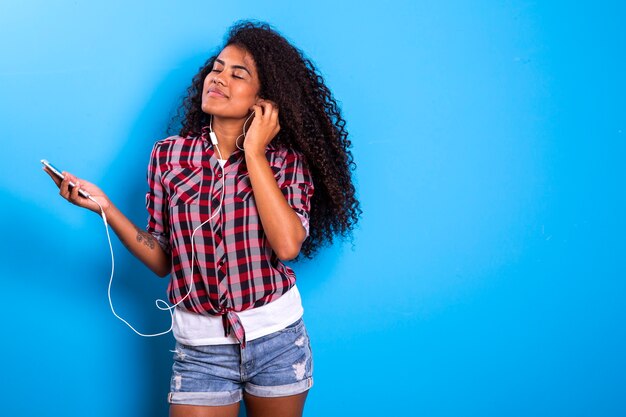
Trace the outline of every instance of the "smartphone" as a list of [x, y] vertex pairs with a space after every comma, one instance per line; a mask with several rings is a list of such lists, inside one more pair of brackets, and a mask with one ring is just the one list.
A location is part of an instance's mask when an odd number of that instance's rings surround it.
[[[56, 176], [62, 180], [64, 179], [64, 176], [61, 171], [48, 162], [46, 159], [41, 159], [41, 163], [45, 166]], [[85, 198], [90, 198], [90, 194], [85, 191], [81, 189], [78, 193]], [[75, 185], [74, 183], [70, 181], [69, 183], [69, 187], [70, 189], [74, 187]]]

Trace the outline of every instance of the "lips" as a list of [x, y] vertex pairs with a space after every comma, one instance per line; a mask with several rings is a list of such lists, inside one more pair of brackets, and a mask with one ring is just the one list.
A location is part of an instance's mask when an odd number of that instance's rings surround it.
[[218, 97], [227, 98], [228, 96], [222, 91], [218, 88], [214, 87], [208, 88], [207, 95], [214, 97]]

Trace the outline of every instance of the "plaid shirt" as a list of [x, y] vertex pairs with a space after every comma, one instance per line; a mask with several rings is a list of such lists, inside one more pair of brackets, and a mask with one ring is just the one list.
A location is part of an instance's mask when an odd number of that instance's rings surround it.
[[[289, 290], [295, 284], [295, 273], [279, 259], [272, 249], [264, 233], [242, 151], [234, 150], [222, 170], [205, 128], [201, 137], [171, 137], [157, 142], [153, 148], [147, 174], [150, 192], [145, 197], [149, 216], [147, 230], [155, 237], [166, 252], [171, 253], [172, 267], [168, 290], [170, 302], [174, 304], [185, 298], [178, 306], [199, 314], [222, 316], [226, 335], [232, 330], [240, 343], [245, 344], [245, 332], [236, 312], [268, 304]], [[311, 176], [301, 155], [291, 149], [277, 148], [270, 143], [266, 150], [266, 155], [278, 185], [289, 204], [300, 218], [308, 236], [308, 223], [311, 197], [314, 189]], [[192, 268], [192, 246], [191, 237], [194, 230], [216, 212], [222, 195], [224, 185], [224, 199], [219, 213], [194, 234], [195, 263], [193, 269], [193, 288], [187, 299]]]

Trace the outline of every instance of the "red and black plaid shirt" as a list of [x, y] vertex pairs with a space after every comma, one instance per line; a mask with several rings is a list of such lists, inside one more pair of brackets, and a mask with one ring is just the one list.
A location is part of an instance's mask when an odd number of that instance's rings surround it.
[[[147, 177], [150, 191], [145, 195], [149, 215], [147, 229], [171, 255], [172, 262], [171, 279], [168, 290], [170, 302], [176, 304], [188, 293], [192, 266], [192, 231], [217, 211], [224, 184], [224, 199], [219, 213], [194, 234], [195, 263], [193, 269], [193, 290], [178, 306], [199, 314], [222, 315], [226, 334], [232, 329], [239, 343], [245, 343], [245, 333], [236, 312], [268, 304], [286, 292], [294, 285], [296, 277], [292, 269], [282, 263], [272, 249], [264, 233], [242, 151], [236, 150], [231, 154], [222, 171], [206, 132], [200, 137], [171, 137], [157, 142], [152, 150]], [[314, 189], [311, 176], [301, 155], [295, 151], [283, 148], [276, 148], [270, 143], [267, 148], [266, 155], [278, 185], [289, 204], [300, 218], [308, 234], [310, 202]]]

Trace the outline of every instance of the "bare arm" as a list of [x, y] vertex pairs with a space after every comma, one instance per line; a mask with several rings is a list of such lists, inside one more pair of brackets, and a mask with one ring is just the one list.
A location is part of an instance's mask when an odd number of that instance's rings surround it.
[[161, 277], [167, 276], [170, 272], [171, 265], [169, 255], [161, 247], [155, 238], [149, 233], [133, 224], [115, 205], [111, 204], [105, 212], [109, 224], [120, 240], [132, 254], [145, 264], [150, 269], [156, 274]]
[[279, 188], [265, 155], [265, 148], [280, 130], [278, 119], [278, 109], [275, 104], [267, 100], [261, 100], [251, 108], [255, 113], [253, 121], [244, 143], [246, 162], [257, 208], [263, 227], [264, 231], [273, 250], [281, 260], [287, 260], [295, 258], [299, 253], [302, 244], [306, 238], [306, 232], [299, 217], [290, 206]]
[[278, 186], [264, 152], [258, 153], [246, 151], [246, 162], [254, 194], [256, 205], [263, 227], [264, 231], [273, 250], [281, 260], [287, 260], [295, 258], [300, 251], [301, 246], [306, 237], [306, 232], [299, 217], [290, 206]]
[[[65, 199], [78, 206], [83, 207], [100, 214], [100, 206], [104, 210], [108, 223], [128, 250], [156, 274], [163, 277], [169, 274], [171, 263], [170, 257], [161, 247], [152, 235], [136, 226], [120, 211], [96, 185], [79, 179], [64, 171], [65, 178], [63, 182], [46, 168], [45, 170], [59, 187], [59, 194]], [[85, 190], [96, 200], [98, 204], [89, 199], [83, 197], [78, 194], [79, 189]], [[76, 186], [69, 190], [69, 181], [75, 182]]]

